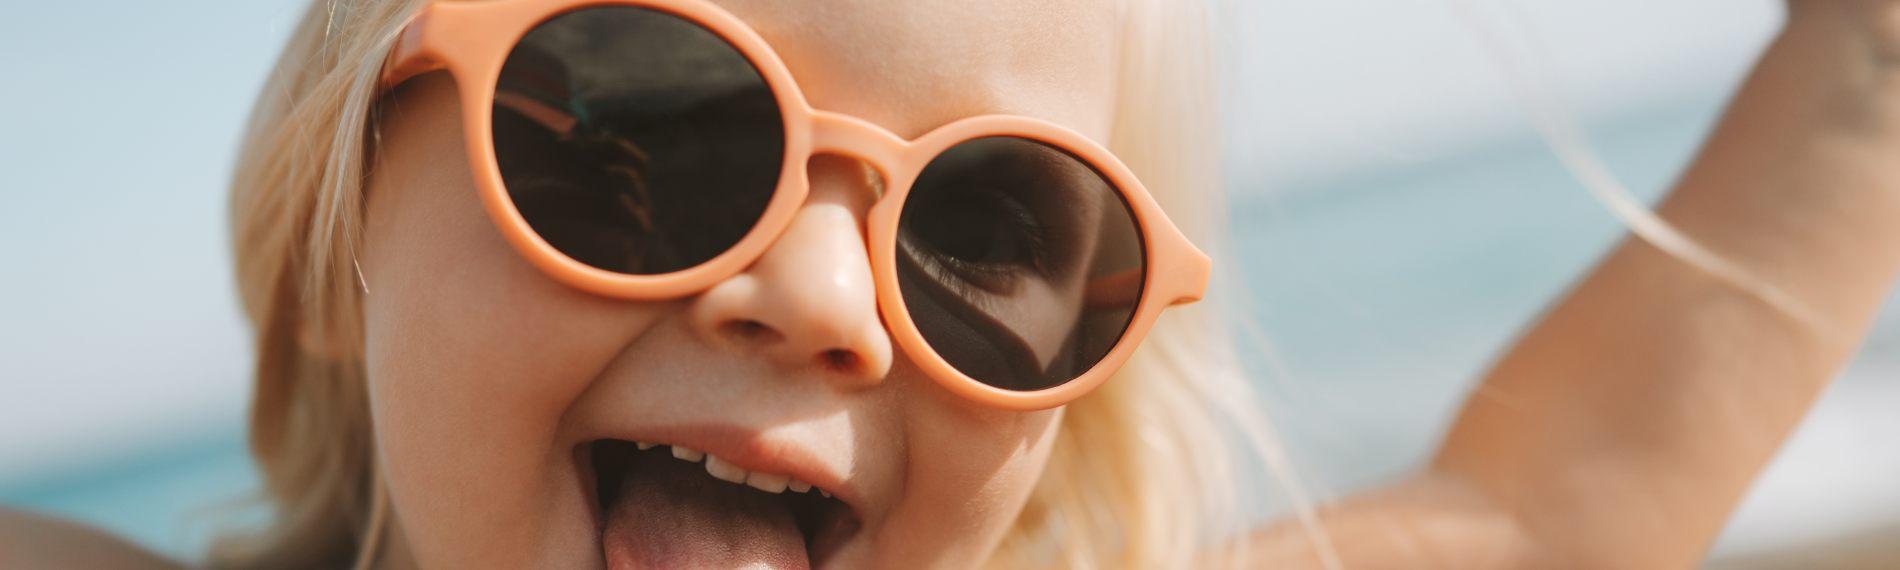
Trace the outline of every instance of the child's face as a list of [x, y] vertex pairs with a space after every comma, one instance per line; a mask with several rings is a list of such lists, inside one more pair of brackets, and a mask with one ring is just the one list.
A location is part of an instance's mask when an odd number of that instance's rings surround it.
[[[480, 208], [463, 149], [453, 85], [440, 73], [412, 81], [386, 109], [360, 261], [366, 284], [367, 359], [379, 456], [395, 508], [399, 547], [431, 567], [591, 567], [610, 549], [615, 560], [645, 560], [675, 567], [803, 566], [809, 556], [832, 567], [970, 566], [982, 560], [1012, 523], [1044, 466], [1062, 412], [1004, 413], [957, 398], [924, 377], [894, 348], [877, 315], [861, 225], [874, 193], [857, 162], [823, 156], [811, 163], [811, 196], [781, 239], [750, 269], [698, 295], [670, 302], [634, 303], [593, 296], [551, 281], [506, 245]], [[1004, 112], [1048, 119], [1105, 142], [1111, 114], [1118, 34], [1112, 3], [1100, 0], [1017, 2], [1002, 0], [719, 0], [774, 45], [815, 107], [861, 116], [908, 138], [963, 116]], [[596, 482], [595, 454], [633, 455], [594, 443], [604, 439], [673, 442], [800, 477], [834, 492], [846, 507], [789, 492], [775, 495], [714, 479], [703, 466], [649, 454], [631, 462], [616, 502], [600, 513], [597, 496], [616, 482]], [[826, 354], [835, 348], [853, 353], [845, 367]]]

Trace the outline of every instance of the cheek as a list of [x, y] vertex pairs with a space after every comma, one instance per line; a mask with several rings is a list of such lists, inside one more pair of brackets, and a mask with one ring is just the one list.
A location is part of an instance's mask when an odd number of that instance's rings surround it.
[[610, 302], [581, 294], [547, 279], [507, 246], [482, 212], [463, 160], [427, 160], [411, 146], [457, 146], [456, 140], [433, 141], [426, 136], [403, 138], [401, 125], [393, 126], [384, 164], [370, 186], [364, 241], [359, 257], [368, 290], [364, 299], [365, 357], [378, 452], [395, 504], [419, 557], [440, 562], [482, 551], [506, 561], [535, 554], [534, 520], [543, 522], [571, 514], [551, 512], [575, 502], [550, 499], [575, 485], [572, 451], [554, 446], [566, 410], [621, 348], [657, 318], [660, 307]]
[[892, 549], [884, 555], [890, 560], [935, 560], [943, 567], [976, 567], [987, 557], [1015, 521], [1046, 466], [1062, 414], [1061, 410], [1027, 413], [972, 409], [966, 405], [941, 403], [931, 412], [918, 411], [906, 414], [913, 419], [907, 429], [910, 462], [907, 467], [905, 496], [880, 538]]
[[[537, 283], [530, 269], [513, 258], [475, 205], [474, 190], [461, 161], [429, 169], [399, 157], [388, 161], [378, 180], [400, 180], [401, 184], [371, 183], [362, 261], [368, 289], [365, 299], [366, 362], [370, 378], [374, 417], [389, 454], [402, 458], [410, 439], [429, 439], [436, 447], [503, 444], [530, 436], [559, 403], [566, 384], [580, 380], [577, 358], [557, 358], [565, 351], [558, 328], [550, 321], [562, 301], [559, 292]], [[393, 144], [389, 154], [402, 155], [405, 145]]]
[[[572, 451], [553, 446], [565, 410], [584, 388], [604, 358], [602, 350], [586, 342], [576, 342], [551, 318], [569, 313], [525, 290], [507, 294], [506, 277], [464, 269], [445, 274], [461, 284], [434, 283], [413, 295], [396, 293], [410, 286], [372, 288], [367, 313], [367, 364], [374, 431], [391, 495], [413, 549], [421, 559], [456, 567], [475, 560], [522, 562], [551, 556], [542, 550], [562, 536], [585, 536], [562, 525], [585, 519], [584, 505], [569, 498], [580, 495]], [[444, 273], [421, 272], [434, 278]]]

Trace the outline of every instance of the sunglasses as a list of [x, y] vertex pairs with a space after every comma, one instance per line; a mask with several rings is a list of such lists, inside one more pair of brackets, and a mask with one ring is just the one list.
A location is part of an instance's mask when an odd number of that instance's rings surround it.
[[704, 0], [500, 0], [431, 3], [405, 25], [382, 72], [384, 92], [419, 74], [446, 69], [459, 89], [468, 156], [485, 210], [511, 246], [552, 279], [595, 294], [629, 300], [667, 300], [696, 294], [744, 270], [765, 252], [792, 220], [809, 193], [807, 163], [817, 153], [855, 158], [882, 177], [881, 193], [866, 215], [865, 235], [881, 318], [894, 341], [923, 372], [957, 395], [1002, 409], [1033, 410], [1063, 405], [1098, 386], [1129, 357], [1164, 308], [1200, 299], [1212, 264], [1170, 221], [1132, 173], [1104, 148], [1061, 126], [1022, 116], [990, 115], [961, 119], [909, 141], [862, 119], [810, 107], [784, 64], [759, 35], [728, 12]]

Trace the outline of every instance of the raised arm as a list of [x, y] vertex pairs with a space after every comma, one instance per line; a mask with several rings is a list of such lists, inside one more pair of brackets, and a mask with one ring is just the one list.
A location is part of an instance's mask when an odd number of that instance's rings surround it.
[[[1637, 240], [1627, 240], [1517, 342], [1470, 398], [1432, 463], [1417, 479], [1327, 508], [1323, 519], [1347, 567], [1460, 567], [1690, 568], [1699, 562], [1746, 488], [1858, 345], [1900, 267], [1900, 0], [1798, 0], [1790, 2], [1787, 25], [1759, 62], [1702, 150], [1658, 213], [1688, 237], [1812, 311], [1805, 321]], [[1317, 559], [1296, 529], [1278, 528], [1255, 537], [1283, 562], [1309, 563]]]

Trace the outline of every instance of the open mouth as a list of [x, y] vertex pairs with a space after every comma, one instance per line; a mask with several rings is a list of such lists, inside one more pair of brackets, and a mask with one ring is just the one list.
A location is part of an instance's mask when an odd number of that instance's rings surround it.
[[858, 530], [860, 520], [845, 503], [831, 497], [830, 493], [783, 474], [746, 471], [718, 457], [684, 447], [605, 439], [586, 444], [584, 456], [592, 470], [603, 556], [609, 569], [747, 567], [798, 569], [820, 567]]

